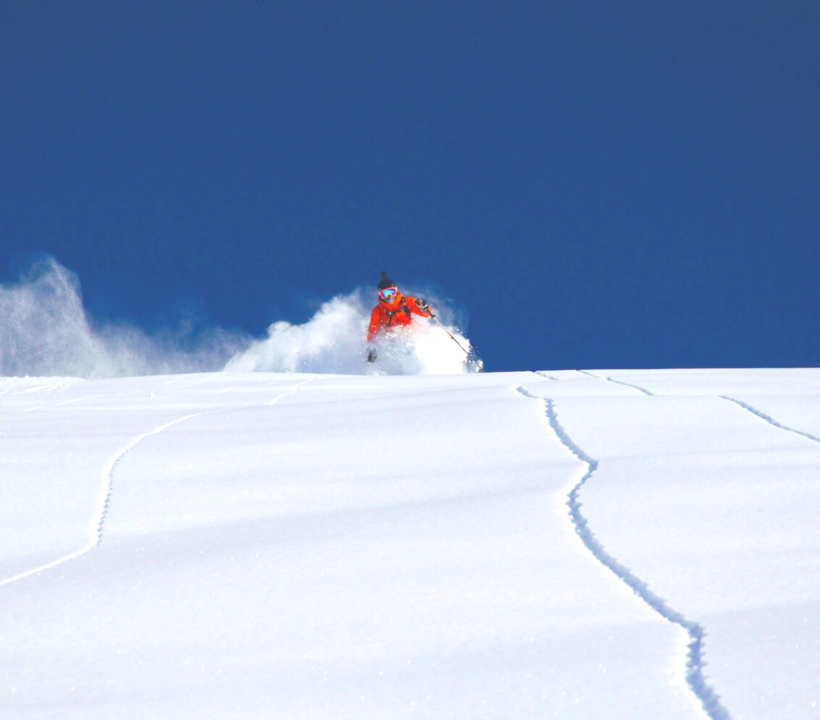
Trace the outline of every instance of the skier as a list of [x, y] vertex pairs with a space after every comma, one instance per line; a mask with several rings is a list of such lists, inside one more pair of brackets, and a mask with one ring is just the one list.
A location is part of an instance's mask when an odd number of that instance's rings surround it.
[[382, 279], [378, 284], [378, 292], [379, 302], [372, 312], [367, 336], [368, 346], [368, 362], [374, 362], [378, 356], [373, 342], [382, 334], [391, 332], [398, 327], [405, 327], [412, 324], [412, 313], [424, 317], [431, 317], [432, 310], [425, 300], [402, 295], [398, 290], [395, 282], [388, 278], [386, 273], [382, 271]]

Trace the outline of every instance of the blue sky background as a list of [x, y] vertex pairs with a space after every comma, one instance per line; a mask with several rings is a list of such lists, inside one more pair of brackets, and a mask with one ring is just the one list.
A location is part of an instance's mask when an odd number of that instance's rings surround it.
[[48, 252], [80, 276], [88, 309], [98, 318], [126, 319], [151, 328], [170, 321], [181, 305], [197, 307], [213, 323], [261, 334], [272, 320], [305, 321], [320, 300], [378, 280], [382, 268], [400, 283], [432, 283], [462, 303], [470, 313], [469, 334], [491, 370], [618, 367], [815, 366], [820, 362], [818, 283], [820, 204], [820, 2], [800, 2], [513, 2], [345, 2], [153, 2], [4, 0], [0, 5], [0, 266], [9, 281], [33, 253]]

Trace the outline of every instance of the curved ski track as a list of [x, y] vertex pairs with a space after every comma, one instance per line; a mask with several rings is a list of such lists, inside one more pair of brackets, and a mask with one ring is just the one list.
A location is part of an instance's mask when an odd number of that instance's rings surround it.
[[105, 522], [110, 505], [113, 488], [114, 471], [125, 456], [146, 438], [159, 434], [176, 425], [194, 418], [221, 411], [213, 410], [190, 414], [164, 424], [153, 430], [138, 436], [118, 452], [107, 465], [103, 473], [105, 485], [104, 495], [99, 513], [95, 540], [81, 554], [89, 551], [100, 545], [102, 541]]
[[654, 394], [646, 389], [639, 386], [622, 381], [616, 380], [610, 376], [606, 378], [606, 381], [632, 388], [638, 390], [642, 393], [648, 396], [654, 396]]
[[783, 425], [770, 416], [742, 401], [728, 396], [720, 396], [720, 397], [741, 407], [771, 425], [784, 431], [791, 432], [806, 438], [815, 442], [820, 443], [820, 437]]
[[598, 461], [586, 454], [569, 436], [559, 422], [554, 405], [554, 399], [542, 398], [529, 393], [523, 385], [515, 388], [522, 396], [543, 402], [550, 426], [561, 443], [587, 467], [587, 471], [570, 491], [566, 502], [576, 533], [587, 548], [597, 560], [611, 571], [653, 610], [666, 620], [679, 626], [686, 631], [689, 637], [685, 678], [688, 686], [700, 703], [710, 720], [731, 720], [731, 716], [721, 703], [718, 695], [706, 681], [703, 674], [705, 629], [698, 623], [688, 619], [680, 612], [672, 608], [649, 588], [648, 584], [635, 575], [608, 552], [594, 534], [581, 510], [580, 493], [581, 489], [597, 470], [599, 465]]
[[312, 377], [293, 386], [289, 391], [277, 396], [267, 403], [268, 407], [274, 405], [284, 398], [289, 396], [298, 394], [298, 393], [302, 387], [316, 380], [319, 376], [315, 375]]
[[[166, 423], [133, 439], [113, 456], [103, 469], [103, 491], [96, 515], [97, 520], [92, 538], [87, 545], [74, 552], [50, 562], [23, 572], [0, 581], [0, 587], [7, 585], [76, 559], [88, 553], [96, 548], [102, 543], [105, 525], [111, 501], [113, 491], [114, 471], [123, 458], [138, 445], [147, 438], [161, 433], [174, 426], [194, 418], [225, 411], [231, 408], [218, 408], [216, 409], [189, 414]], [[285, 392], [268, 402], [266, 406], [271, 406], [288, 396], [297, 394], [301, 387], [315, 380], [317, 376], [313, 376], [307, 380], [298, 383]]]
[[207, 413], [201, 412], [188, 415], [166, 423], [151, 431], [141, 434], [135, 438], [119, 451], [115, 455], [104, 468], [103, 475], [103, 493], [96, 516], [97, 520], [91, 541], [84, 547], [70, 554], [48, 563], [15, 575], [0, 582], [0, 587], [52, 568], [82, 556], [99, 546], [102, 540], [104, 525], [108, 511], [112, 494], [114, 470], [124, 456], [146, 438], [158, 434], [175, 425]]
[[576, 371], [587, 376], [621, 385], [635, 389], [648, 396], [654, 396], [653, 393], [642, 387], [622, 381], [616, 380], [613, 377], [609, 376], [605, 378], [584, 370]]

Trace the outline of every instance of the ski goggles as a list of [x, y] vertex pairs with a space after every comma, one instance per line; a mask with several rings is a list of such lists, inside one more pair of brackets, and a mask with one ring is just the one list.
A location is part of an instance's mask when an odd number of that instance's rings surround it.
[[386, 300], [395, 297], [397, 294], [397, 288], [393, 287], [394, 288], [387, 288], [379, 291], [379, 297]]

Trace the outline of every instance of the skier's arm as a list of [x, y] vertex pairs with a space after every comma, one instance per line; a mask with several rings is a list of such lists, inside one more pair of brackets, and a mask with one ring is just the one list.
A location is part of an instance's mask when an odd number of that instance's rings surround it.
[[381, 320], [378, 306], [373, 309], [368, 330], [367, 340], [368, 344], [373, 343], [381, 327]]

